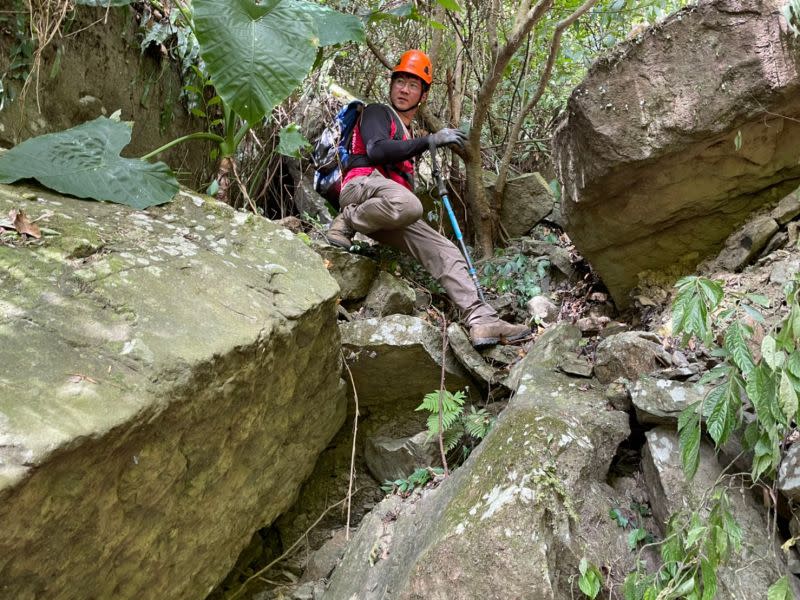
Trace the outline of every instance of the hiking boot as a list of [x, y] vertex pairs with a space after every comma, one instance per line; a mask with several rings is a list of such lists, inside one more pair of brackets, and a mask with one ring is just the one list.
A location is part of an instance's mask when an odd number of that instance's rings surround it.
[[333, 245], [348, 250], [352, 245], [352, 237], [356, 234], [347, 224], [342, 214], [339, 214], [331, 224], [325, 235], [328, 242]]
[[469, 335], [471, 343], [475, 348], [479, 347], [491, 345], [499, 343], [503, 344], [520, 340], [531, 334], [531, 329], [524, 325], [512, 324], [498, 319], [489, 323], [481, 324], [476, 324], [470, 327]]

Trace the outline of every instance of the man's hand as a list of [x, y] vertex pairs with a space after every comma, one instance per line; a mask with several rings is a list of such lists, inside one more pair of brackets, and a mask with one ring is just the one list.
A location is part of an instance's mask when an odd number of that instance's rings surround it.
[[449, 128], [444, 128], [431, 135], [431, 137], [436, 146], [439, 147], [451, 144], [455, 144], [464, 149], [464, 144], [467, 139], [467, 135], [461, 130]]

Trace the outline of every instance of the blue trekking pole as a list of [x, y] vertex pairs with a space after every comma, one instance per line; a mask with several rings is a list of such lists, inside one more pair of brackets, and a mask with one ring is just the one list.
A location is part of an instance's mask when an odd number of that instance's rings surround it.
[[440, 173], [436, 151], [436, 145], [432, 140], [429, 145], [432, 162], [432, 173], [437, 182], [438, 188], [438, 193], [441, 199], [449, 217], [451, 225], [467, 264], [469, 273], [475, 285], [480, 300], [485, 303], [485, 298], [467, 248], [463, 240], [463, 236], [447, 195], [446, 187]]

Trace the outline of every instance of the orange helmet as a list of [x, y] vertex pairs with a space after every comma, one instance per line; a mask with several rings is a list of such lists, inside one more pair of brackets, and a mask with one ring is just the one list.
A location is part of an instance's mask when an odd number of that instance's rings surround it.
[[401, 57], [399, 61], [392, 71], [392, 75], [399, 73], [406, 73], [414, 75], [420, 78], [426, 85], [430, 85], [432, 81], [432, 64], [429, 58], [424, 52], [415, 49], [406, 51]]

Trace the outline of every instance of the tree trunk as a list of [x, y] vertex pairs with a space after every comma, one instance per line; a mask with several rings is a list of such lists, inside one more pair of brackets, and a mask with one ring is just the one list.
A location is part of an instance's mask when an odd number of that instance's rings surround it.
[[467, 187], [467, 204], [469, 208], [469, 213], [474, 219], [472, 225], [476, 246], [480, 251], [482, 257], [487, 258], [493, 256], [493, 243], [496, 233], [496, 221], [490, 208], [483, 183], [482, 168], [480, 152], [468, 152], [465, 158], [465, 164]]

